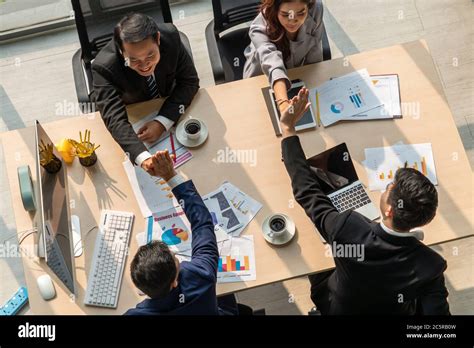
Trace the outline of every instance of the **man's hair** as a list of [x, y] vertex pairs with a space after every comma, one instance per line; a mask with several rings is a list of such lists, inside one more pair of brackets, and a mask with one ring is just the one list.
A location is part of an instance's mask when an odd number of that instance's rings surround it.
[[408, 231], [413, 228], [423, 226], [429, 223], [434, 218], [438, 204], [438, 199], [437, 190], [430, 180], [417, 170], [410, 168], [402, 168], [396, 171], [393, 185], [388, 197], [388, 203], [392, 206], [393, 212], [393, 226], [396, 230], [403, 231]]
[[175, 280], [177, 273], [177, 268], [173, 255], [165, 243], [158, 241], [153, 242], [140, 247], [133, 259], [130, 267], [132, 280], [135, 286], [151, 298], [163, 298], [170, 292], [171, 284]]
[[152, 17], [139, 13], [131, 13], [124, 16], [115, 27], [114, 32], [114, 38], [116, 43], [121, 50], [123, 50], [123, 42], [131, 43], [135, 43], [143, 41], [151, 37], [158, 44], [157, 36], [158, 26]]

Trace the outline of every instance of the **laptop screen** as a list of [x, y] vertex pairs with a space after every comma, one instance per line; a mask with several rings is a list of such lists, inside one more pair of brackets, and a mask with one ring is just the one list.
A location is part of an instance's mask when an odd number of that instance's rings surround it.
[[323, 152], [308, 159], [307, 160], [311, 168], [318, 178], [321, 188], [326, 195], [330, 194], [357, 181], [358, 177], [354, 167], [347, 147], [345, 143], [339, 145]]

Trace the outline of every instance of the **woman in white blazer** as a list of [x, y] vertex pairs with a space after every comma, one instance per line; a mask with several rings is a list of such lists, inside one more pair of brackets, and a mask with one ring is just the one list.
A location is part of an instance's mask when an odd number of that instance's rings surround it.
[[287, 75], [287, 69], [318, 62], [323, 60], [322, 40], [323, 28], [323, 9], [322, 0], [263, 0], [260, 12], [251, 25], [249, 31], [251, 43], [245, 50], [246, 61], [243, 74], [244, 78], [265, 74], [269, 79], [270, 85], [274, 90], [278, 105], [281, 111], [285, 111], [289, 104], [287, 90], [292, 86]]

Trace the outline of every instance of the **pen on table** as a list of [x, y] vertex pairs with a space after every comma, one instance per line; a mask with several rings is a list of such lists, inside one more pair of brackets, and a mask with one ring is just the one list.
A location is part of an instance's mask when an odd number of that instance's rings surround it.
[[172, 149], [173, 158], [173, 162], [176, 162], [176, 154], [174, 141], [173, 134], [174, 133], [170, 132], [170, 141]]

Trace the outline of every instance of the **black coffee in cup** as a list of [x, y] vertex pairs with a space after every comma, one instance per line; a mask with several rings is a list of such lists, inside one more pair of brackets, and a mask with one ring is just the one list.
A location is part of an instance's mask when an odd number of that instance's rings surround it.
[[201, 129], [201, 125], [195, 122], [190, 122], [192, 123], [187, 124], [185, 128], [186, 133], [189, 134], [194, 135], [198, 133]]
[[280, 232], [281, 231], [285, 228], [286, 224], [284, 219], [279, 217], [274, 217], [276, 218], [271, 219], [270, 224], [269, 224], [272, 231], [276, 232]]

